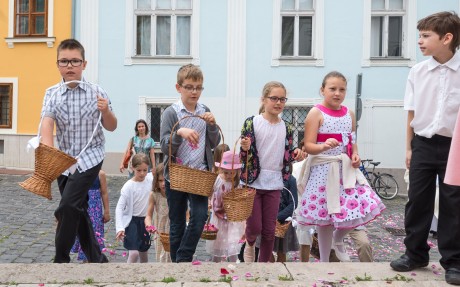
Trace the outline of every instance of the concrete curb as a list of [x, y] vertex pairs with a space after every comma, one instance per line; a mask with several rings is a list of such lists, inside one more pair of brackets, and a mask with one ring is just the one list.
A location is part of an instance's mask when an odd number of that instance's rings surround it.
[[[203, 263], [199, 265], [193, 265], [189, 263], [173, 264], [175, 263], [163, 264], [156, 263], [140, 264], [112, 263], [104, 264], [54, 264], [50, 263], [38, 264], [0, 264], [0, 286], [51, 286], [55, 287], [62, 286], [162, 286], [174, 287], [179, 286], [314, 286], [406, 286], [451, 286], [444, 282], [444, 272], [438, 263], [432, 263], [426, 268], [418, 269], [412, 272], [402, 274], [394, 271], [389, 267], [389, 263], [384, 263], [251, 263], [247, 264], [211, 263]], [[226, 277], [234, 279], [230, 282], [224, 282], [220, 272], [223, 267], [231, 273]], [[169, 280], [174, 282], [167, 283], [169, 277]]]

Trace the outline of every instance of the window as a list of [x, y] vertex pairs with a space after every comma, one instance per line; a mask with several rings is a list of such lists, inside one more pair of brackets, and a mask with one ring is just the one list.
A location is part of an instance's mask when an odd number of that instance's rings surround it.
[[404, 0], [372, 0], [371, 33], [371, 57], [402, 57], [403, 27], [403, 18], [405, 14], [404, 5]]
[[305, 119], [307, 115], [311, 108], [311, 106], [286, 106], [283, 111], [282, 115], [282, 119], [287, 122], [293, 125], [294, 129], [293, 142], [293, 147], [297, 147], [300, 142], [304, 139], [304, 132], [305, 134], [304, 125]]
[[13, 92], [13, 84], [11, 83], [5, 84], [7, 83], [0, 83], [0, 128], [11, 128], [12, 126], [12, 112]]
[[45, 36], [47, 33], [47, 0], [15, 0], [15, 37], [28, 36]]
[[163, 112], [168, 106], [169, 105], [161, 105], [155, 104], [153, 105], [148, 105], [147, 119], [146, 120], [150, 125], [150, 134], [151, 136], [154, 140], [156, 144], [159, 144], [160, 140], [160, 132], [161, 116]]
[[152, 63], [158, 62], [171, 63], [171, 60], [179, 64], [183, 63], [190, 62], [190, 59], [196, 58], [196, 52], [198, 39], [195, 12], [198, 1], [186, 0], [131, 0], [133, 5], [133, 12], [132, 17], [134, 35], [128, 35], [133, 39], [132, 48], [127, 47], [130, 52], [130, 56], [131, 60], [125, 61], [126, 64], [141, 63], [146, 63], [149, 58]]
[[47, 43], [47, 47], [53, 47], [55, 40], [53, 34], [54, 24], [53, 26], [54, 12], [54, 0], [8, 0], [9, 9], [8, 10], [8, 36], [5, 40], [9, 48], [14, 48], [14, 43], [28, 43], [32, 42], [37, 43]]
[[273, 39], [279, 39], [274, 41], [272, 66], [285, 65], [310, 65], [323, 66], [323, 8], [324, 6], [323, 1], [309, 0], [275, 0], [274, 4], [277, 8], [274, 16]]
[[286, 56], [312, 56], [312, 21], [314, 13], [312, 0], [308, 1], [282, 0], [281, 15], [282, 28], [281, 29], [281, 57]]
[[415, 26], [415, 1], [401, 0], [365, 0], [365, 19], [368, 23], [364, 29], [364, 55], [364, 66], [377, 65], [412, 65], [415, 61], [415, 49], [416, 41], [414, 32], [409, 33], [408, 27]]

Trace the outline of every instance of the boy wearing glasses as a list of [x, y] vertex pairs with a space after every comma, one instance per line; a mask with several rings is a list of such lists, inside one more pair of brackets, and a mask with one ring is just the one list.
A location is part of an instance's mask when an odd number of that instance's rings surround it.
[[[166, 195], [169, 208], [170, 228], [170, 251], [172, 262], [191, 262], [207, 218], [208, 197], [178, 191], [170, 188], [169, 173], [169, 140], [172, 133], [171, 151], [173, 160], [187, 166], [196, 169], [210, 171], [214, 165], [212, 151], [220, 142], [219, 130], [215, 123], [215, 119], [209, 108], [202, 104], [198, 103], [203, 87], [203, 75], [201, 69], [189, 63], [179, 69], [177, 76], [176, 90], [181, 96], [180, 100], [168, 107], [162, 114], [160, 130], [160, 139], [161, 149], [164, 154], [165, 178]], [[194, 117], [185, 119], [172, 131], [173, 126], [181, 119], [187, 116], [200, 116], [202, 119]], [[186, 226], [186, 213], [189, 201], [190, 207], [190, 222]]]
[[[102, 254], [87, 211], [88, 205], [88, 190], [98, 175], [104, 158], [104, 148], [105, 140], [102, 128], [98, 123], [100, 113], [102, 126], [107, 130], [114, 131], [117, 126], [117, 120], [112, 110], [106, 92], [98, 86], [85, 81], [82, 77], [82, 73], [86, 66], [84, 47], [77, 41], [73, 39], [68, 39], [61, 42], [57, 49], [57, 67], [63, 79], [60, 83], [47, 89], [44, 99], [41, 115], [43, 119], [40, 132], [42, 143], [54, 147], [53, 134], [54, 127], [56, 124], [56, 136], [59, 149], [74, 157], [79, 155], [76, 170], [72, 173], [67, 171], [57, 179], [61, 197], [59, 205], [54, 214], [57, 220], [54, 263], [70, 263], [70, 251], [77, 235], [79, 238], [82, 248], [89, 262], [98, 263], [108, 262], [106, 256]], [[80, 81], [70, 83], [70, 81]]]

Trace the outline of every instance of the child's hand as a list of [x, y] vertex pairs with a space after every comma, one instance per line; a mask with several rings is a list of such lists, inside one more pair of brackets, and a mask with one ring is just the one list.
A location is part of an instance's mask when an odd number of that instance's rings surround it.
[[105, 113], [109, 110], [108, 99], [106, 99], [98, 95], [97, 98], [97, 109], [102, 112], [100, 113]]
[[306, 155], [306, 153], [300, 149], [298, 148], [297, 147], [294, 151], [294, 155], [295, 155], [294, 159], [298, 161], [300, 161], [304, 159], [305, 159]]
[[208, 112], [206, 112], [200, 117], [204, 120], [209, 124], [211, 125], [215, 125], [216, 124], [215, 119], [212, 113]]
[[248, 151], [250, 147], [251, 141], [249, 137], [242, 137], [241, 140], [240, 144], [242, 149], [245, 151]]
[[104, 210], [103, 218], [103, 222], [105, 223], [109, 222], [111, 218], [110, 215], [109, 210], [105, 211]]
[[328, 138], [323, 144], [323, 151], [329, 150], [334, 148], [338, 146], [340, 144], [338, 140], [333, 138]]
[[123, 231], [119, 231], [116, 236], [116, 240], [121, 241], [123, 241], [125, 236], [125, 232]]
[[355, 168], [359, 168], [361, 160], [360, 159], [359, 155], [357, 153], [353, 153], [351, 158], [352, 162], [352, 167]]
[[188, 128], [181, 128], [177, 130], [177, 134], [186, 140], [190, 142], [189, 143], [193, 145], [197, 145], [199, 141], [199, 136], [198, 132], [192, 129]]
[[152, 218], [150, 216], [146, 216], [144, 220], [144, 224], [146, 227], [151, 225], [152, 223]]

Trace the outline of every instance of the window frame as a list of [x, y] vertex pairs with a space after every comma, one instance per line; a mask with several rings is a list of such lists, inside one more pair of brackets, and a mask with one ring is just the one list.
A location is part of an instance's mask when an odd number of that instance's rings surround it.
[[[275, 39], [272, 43], [272, 55], [271, 66], [324, 66], [324, 0], [313, 0], [313, 12], [298, 13], [298, 11], [288, 12], [282, 12], [282, 0], [273, 0], [273, 18], [272, 39]], [[287, 15], [291, 14], [296, 17], [295, 23], [298, 21], [298, 16], [312, 16], [312, 55], [310, 56], [281, 56], [282, 34], [282, 17]], [[298, 51], [298, 29], [294, 29], [294, 55], [296, 50]], [[296, 4], [298, 5], [298, 0], [296, 0]]]
[[15, 5], [16, 0], [8, 0], [8, 36], [4, 39], [9, 48], [14, 48], [15, 43], [46, 43], [49, 48], [52, 48], [56, 39], [54, 36], [54, 0], [47, 0], [46, 13], [47, 14], [45, 23], [46, 31], [45, 35], [41, 35], [33, 36], [30, 35], [26, 36], [16, 35], [16, 14], [15, 10], [16, 4]]
[[[377, 11], [372, 11], [372, 0], [364, 0], [363, 7], [363, 48], [362, 67], [380, 66], [405, 66], [412, 67], [416, 62], [416, 35], [411, 28], [416, 27], [416, 1], [403, 0], [404, 11], [381, 10]], [[402, 16], [402, 40], [401, 57], [387, 56], [379, 56], [375, 57], [371, 56], [371, 21], [373, 16], [384, 16], [386, 24], [384, 28], [385, 37], [384, 44], [384, 51], [387, 51], [388, 31], [388, 18], [391, 16]], [[386, 4], [389, 0], [385, 0]]]
[[[200, 0], [191, 0], [192, 6], [190, 16], [190, 55], [183, 56], [169, 55], [150, 56], [140, 55], [136, 55], [137, 16], [142, 15], [140, 11], [135, 12], [137, 3], [137, 0], [126, 0], [126, 10], [125, 25], [126, 29], [125, 38], [125, 54], [124, 65], [149, 64], [183, 65], [185, 64], [192, 63], [196, 65], [200, 65], [199, 50], [199, 22]], [[182, 16], [186, 14], [180, 12], [186, 11], [181, 9], [176, 10], [172, 10], [172, 16], [170, 13], [171, 10], [157, 10], [157, 12], [147, 13], [144, 15], [152, 15], [151, 46], [150, 50], [152, 55], [156, 48], [155, 42], [156, 32], [153, 28], [157, 26], [152, 22], [156, 20], [156, 16], [161, 16], [170, 15], [172, 17]], [[172, 21], [171, 26], [171, 50], [175, 51], [176, 46], [174, 45], [176, 33], [176, 21]], [[174, 11], [178, 11], [177, 15]]]
[[[17, 7], [17, 2], [18, 0], [15, 1], [14, 14], [14, 37], [42, 37], [47, 35], [47, 31], [48, 27], [47, 23], [48, 15], [48, 0], [44, 0], [45, 8], [44, 7], [45, 12], [36, 12], [32, 11], [32, 8], [37, 0], [27, 0], [29, 3], [29, 11], [26, 13], [19, 13]], [[29, 30], [27, 34], [17, 34], [18, 22], [18, 16], [20, 15], [27, 16], [29, 20]], [[41, 34], [33, 33], [36, 27], [34, 22], [33, 19], [34, 16], [44, 16], [44, 33]]]
[[18, 78], [4, 78], [0, 77], [0, 85], [12, 85], [12, 90], [11, 88], [12, 93], [10, 96], [10, 103], [11, 107], [9, 112], [11, 117], [10, 120], [11, 122], [9, 126], [1, 126], [0, 124], [0, 133], [5, 134], [16, 134], [17, 132], [17, 128], [18, 106]]

